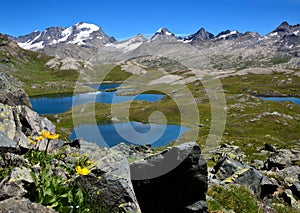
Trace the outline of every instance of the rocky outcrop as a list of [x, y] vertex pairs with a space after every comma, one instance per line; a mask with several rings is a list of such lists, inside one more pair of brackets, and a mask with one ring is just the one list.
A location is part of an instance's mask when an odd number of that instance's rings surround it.
[[276, 190], [278, 188], [278, 184], [275, 180], [271, 179], [264, 175], [254, 168], [245, 163], [238, 162], [228, 157], [222, 157], [216, 165], [215, 165], [213, 173], [216, 175], [213, 177], [226, 183], [236, 183], [248, 186], [248, 188], [252, 190], [258, 197], [263, 197], [269, 194], [273, 194]]
[[300, 160], [300, 151], [292, 150], [287, 150], [281, 149], [283, 150], [279, 150], [271, 154], [265, 164], [266, 169], [269, 170], [273, 168], [281, 169], [294, 165], [298, 162], [299, 164]]
[[242, 153], [239, 147], [226, 144], [224, 144], [209, 152], [209, 154], [213, 156], [209, 159], [216, 162], [214, 167], [209, 169], [209, 185], [211, 186], [216, 185], [220, 187], [225, 187], [227, 190], [229, 185], [247, 186], [263, 203], [265, 211], [270, 211], [268, 210], [276, 211], [268, 204], [271, 199], [281, 201], [283, 200], [294, 208], [298, 210], [300, 209], [299, 202], [300, 177], [299, 156], [299, 151], [282, 149], [278, 150], [273, 146], [269, 144], [265, 144], [265, 147], [261, 151], [269, 156], [266, 161], [258, 160], [253, 160], [249, 163], [244, 162], [243, 158], [237, 157]]
[[57, 212], [50, 208], [48, 208], [40, 204], [34, 203], [33, 203], [29, 200], [25, 198], [12, 197], [12, 198], [1, 201], [0, 202], [0, 212], [7, 213], [9, 212], [14, 213], [36, 212], [50, 213], [54, 213]]
[[180, 213], [189, 212], [207, 212], [206, 199], [205, 195], [207, 190], [207, 167], [206, 162], [201, 154], [200, 147], [195, 143], [184, 143], [157, 154], [147, 157], [142, 160], [134, 162], [130, 166], [132, 181], [137, 198], [141, 208], [142, 212], [176, 212]]
[[[26, 149], [30, 147], [29, 139], [26, 137], [34, 135], [43, 130], [46, 129], [54, 133], [55, 131], [55, 126], [46, 118], [40, 117], [37, 113], [33, 111], [28, 107], [24, 105], [11, 106], [5, 105], [0, 103], [0, 137], [4, 138], [0, 142], [0, 150], [5, 150], [9, 149], [11, 150], [15, 149], [17, 151], [22, 148]], [[49, 150], [53, 149], [60, 142], [56, 141], [50, 144]], [[45, 143], [41, 143], [40, 150], [44, 150], [46, 145], [46, 141]]]
[[78, 185], [84, 191], [91, 196], [91, 201], [93, 205], [97, 206], [105, 204], [109, 210], [109, 212], [141, 212], [133, 188], [130, 177], [130, 171], [128, 162], [126, 157], [122, 153], [112, 149], [104, 149], [95, 144], [80, 141], [80, 147], [81, 152], [87, 154], [93, 161], [96, 166], [91, 172], [89, 176], [81, 176], [77, 179]]
[[12, 83], [13, 81], [4, 73], [0, 73], [0, 103], [2, 103], [11, 106], [21, 105], [25, 105], [31, 108], [31, 104], [28, 96], [23, 90], [17, 87]]

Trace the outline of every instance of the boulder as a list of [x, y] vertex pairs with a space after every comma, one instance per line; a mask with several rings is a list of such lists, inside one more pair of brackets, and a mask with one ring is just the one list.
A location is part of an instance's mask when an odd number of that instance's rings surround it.
[[79, 176], [77, 180], [78, 186], [91, 197], [90, 201], [93, 206], [106, 206], [110, 212], [141, 212], [133, 188], [130, 178], [130, 170], [128, 162], [126, 158], [122, 153], [112, 149], [100, 148], [97, 144], [85, 142], [81, 140], [80, 142], [81, 152], [88, 155], [93, 161], [96, 166], [88, 176]]
[[138, 161], [133, 162], [130, 167], [132, 181], [137, 198], [143, 213], [154, 212], [152, 213], [167, 212], [181, 213], [188, 212], [207, 212], [206, 200], [207, 182], [207, 165], [201, 153], [200, 147], [194, 142], [186, 143], [168, 149], [160, 153], [152, 155]]
[[294, 183], [293, 184], [290, 188], [293, 193], [293, 195], [297, 197], [299, 201], [300, 199], [300, 181]]
[[299, 204], [293, 195], [292, 191], [289, 189], [287, 189], [282, 193], [282, 197], [286, 203], [287, 202], [290, 205], [296, 209], [300, 210], [300, 202]]
[[259, 171], [245, 163], [239, 162], [228, 157], [222, 157], [219, 161], [215, 166], [213, 172], [216, 178], [222, 181], [227, 184], [232, 184], [230, 183], [246, 185], [258, 197], [263, 197], [269, 194], [273, 194], [276, 190], [278, 188], [278, 184], [276, 180], [268, 178], [268, 177], [260, 173]]
[[130, 162], [134, 162], [135, 160], [139, 160], [145, 158], [153, 153], [153, 150], [152, 150], [150, 145], [147, 145], [137, 146], [130, 144], [126, 144], [122, 142], [111, 148], [113, 150], [115, 150], [124, 154], [129, 161]]
[[15, 141], [8, 137], [7, 137], [6, 133], [5, 133], [1, 131], [0, 132], [0, 156], [1, 156], [6, 153], [8, 152], [13, 153], [18, 153], [20, 152], [20, 148]]
[[17, 87], [13, 84], [13, 80], [7, 76], [8, 75], [4, 73], [0, 73], [0, 103], [11, 106], [24, 105], [28, 106], [28, 107], [32, 108], [29, 97], [28, 96], [23, 90]]
[[[226, 156], [231, 157], [229, 158], [236, 160], [241, 161], [247, 156], [242, 151], [239, 146], [236, 146], [227, 144], [223, 144], [209, 151], [208, 154], [212, 155], [216, 155], [220, 157], [224, 157]], [[213, 160], [215, 160], [214, 158]]]
[[289, 186], [290, 186], [295, 182], [300, 181], [299, 177], [300, 171], [300, 167], [298, 166], [292, 166], [288, 167], [276, 172], [276, 175], [280, 177], [280, 179], [284, 181], [284, 185]]
[[9, 212], [14, 213], [36, 212], [45, 213], [53, 213], [57, 212], [53, 210], [42, 205], [37, 203], [33, 203], [29, 200], [25, 198], [13, 197], [2, 201], [0, 201], [0, 212], [7, 213]]
[[276, 151], [276, 148], [273, 146], [267, 143], [265, 143], [265, 147], [263, 148], [267, 151], [274, 152]]
[[[34, 135], [43, 130], [46, 129], [54, 133], [55, 131], [55, 126], [46, 118], [41, 117], [35, 112], [28, 107], [24, 105], [12, 106], [5, 105], [0, 102], [0, 136], [5, 140], [0, 142], [0, 148], [9, 149], [13, 151], [14, 148], [16, 152], [23, 148], [27, 149], [31, 147], [31, 146], [27, 137]], [[48, 150], [52, 150], [60, 144], [57, 140], [50, 143]], [[38, 147], [41, 150], [45, 150], [46, 144], [46, 140], [43, 140]]]
[[300, 162], [300, 151], [280, 149], [280, 150], [277, 151], [271, 154], [268, 159], [265, 163], [265, 167], [267, 170], [271, 170], [273, 168], [277, 168], [280, 170], [290, 166], [299, 164]]
[[272, 195], [277, 189], [279, 187], [279, 183], [274, 178], [270, 178], [266, 176], [263, 175], [263, 177], [260, 183], [261, 188], [261, 192], [260, 197], [262, 197], [262, 198], [268, 195]]
[[24, 196], [27, 192], [24, 187], [24, 184], [32, 183], [33, 182], [32, 178], [30, 174], [30, 170], [28, 168], [24, 167], [15, 167], [10, 173], [10, 174], [1, 181], [0, 186], [0, 200], [4, 200], [13, 197], [20, 197]]

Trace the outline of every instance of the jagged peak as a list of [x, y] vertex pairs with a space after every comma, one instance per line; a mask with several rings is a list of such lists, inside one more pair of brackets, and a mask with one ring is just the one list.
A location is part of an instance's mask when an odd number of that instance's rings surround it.
[[160, 28], [155, 32], [158, 34], [160, 34], [170, 36], [174, 36], [174, 34], [167, 29], [169, 28]]
[[97, 31], [101, 29], [101, 28], [94, 24], [90, 23], [82, 22], [78, 22], [78, 23], [74, 25], [77, 29], [82, 29], [80, 30], [87, 29], [91, 29], [93, 31]]

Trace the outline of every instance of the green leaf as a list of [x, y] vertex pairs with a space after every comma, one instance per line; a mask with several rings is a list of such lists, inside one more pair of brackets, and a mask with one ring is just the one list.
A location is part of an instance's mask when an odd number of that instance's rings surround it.
[[81, 189], [78, 189], [75, 195], [76, 195], [76, 197], [81, 205], [82, 202], [83, 204], [84, 198], [83, 193]]

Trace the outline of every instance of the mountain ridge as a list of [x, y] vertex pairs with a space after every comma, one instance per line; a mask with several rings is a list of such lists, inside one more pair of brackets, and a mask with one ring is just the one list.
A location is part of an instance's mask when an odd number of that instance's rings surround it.
[[70, 57], [78, 60], [97, 59], [99, 63], [106, 63], [115, 62], [145, 55], [159, 55], [175, 59], [180, 58], [191, 62], [191, 64], [201, 64], [202, 69], [209, 65], [210, 69], [241, 69], [254, 66], [257, 67], [280, 66], [283, 68], [293, 68], [298, 69], [300, 66], [300, 24], [290, 26], [287, 22], [283, 22], [271, 32], [262, 37], [256, 32], [248, 31], [244, 33], [234, 30], [225, 30], [215, 35], [207, 31], [202, 26], [196, 33], [183, 37], [177, 36], [167, 28], [161, 28], [155, 32], [151, 38], [147, 39], [141, 34], [125, 40], [117, 41], [114, 37], [106, 35], [102, 29], [96, 25], [80, 22], [68, 28], [54, 27], [50, 27], [43, 31], [35, 31], [30, 34], [13, 39], [22, 47], [26, 49], [44, 53], [51, 56], [57, 56], [63, 58]]

